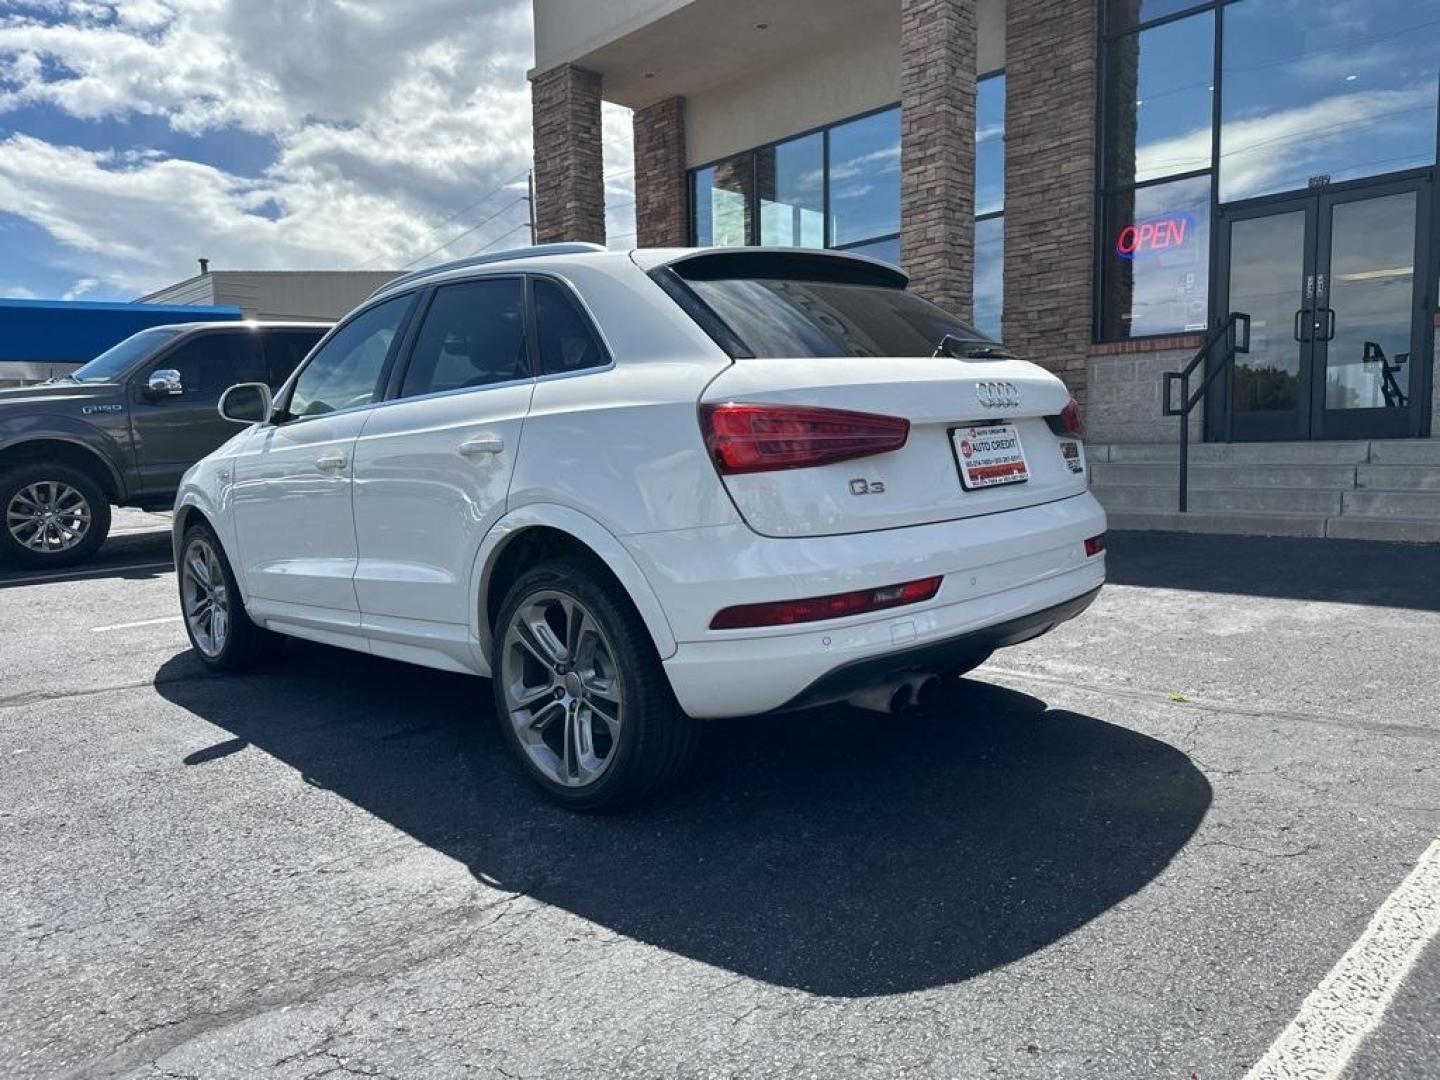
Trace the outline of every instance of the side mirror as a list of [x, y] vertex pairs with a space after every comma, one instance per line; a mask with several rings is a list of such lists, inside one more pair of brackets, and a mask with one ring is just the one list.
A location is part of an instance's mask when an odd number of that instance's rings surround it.
[[162, 397], [183, 394], [183, 386], [180, 372], [173, 369], [157, 369], [150, 374], [147, 385], [147, 392], [154, 397]]
[[268, 422], [272, 415], [273, 403], [270, 388], [266, 383], [243, 383], [228, 388], [221, 396], [218, 403], [218, 414], [225, 420], [246, 425]]

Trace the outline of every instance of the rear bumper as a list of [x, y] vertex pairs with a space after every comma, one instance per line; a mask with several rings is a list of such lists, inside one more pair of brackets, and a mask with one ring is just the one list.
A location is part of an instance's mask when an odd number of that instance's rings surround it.
[[[664, 664], [681, 706], [693, 716], [713, 718], [751, 714], [836, 700], [899, 671], [934, 670], [926, 665], [1031, 638], [1084, 610], [1104, 580], [1104, 555], [1086, 558], [1083, 541], [1106, 530], [1104, 510], [1087, 493], [1053, 503], [966, 520], [861, 534], [800, 539], [763, 538], [742, 525], [625, 537], [625, 542], [657, 594], [679, 645]], [[939, 574], [946, 580], [930, 602], [846, 619], [760, 630], [710, 631], [707, 625], [717, 610], [734, 604], [799, 598], [913, 580]]]

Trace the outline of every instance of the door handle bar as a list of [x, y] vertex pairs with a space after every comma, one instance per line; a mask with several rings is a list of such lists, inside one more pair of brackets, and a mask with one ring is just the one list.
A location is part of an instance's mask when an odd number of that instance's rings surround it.
[[346, 459], [344, 455], [338, 454], [331, 454], [318, 457], [315, 463], [318, 468], [325, 471], [333, 471], [343, 469], [346, 464]]
[[458, 448], [460, 454], [469, 457], [491, 454], [498, 454], [504, 451], [504, 440], [500, 436], [492, 434], [480, 434], [463, 441]]

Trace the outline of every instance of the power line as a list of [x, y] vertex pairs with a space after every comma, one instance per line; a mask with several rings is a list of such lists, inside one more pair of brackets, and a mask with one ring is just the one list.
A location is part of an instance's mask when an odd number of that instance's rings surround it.
[[[404, 265], [401, 269], [407, 269], [424, 260], [446, 249], [464, 237], [473, 233], [522, 203], [527, 202], [527, 198], [522, 196], [516, 199], [482, 221]], [[528, 220], [524, 224], [528, 227]]]
[[530, 221], [523, 222], [471, 253], [473, 255], [478, 255], [489, 251], [495, 247], [495, 245], [522, 229], [528, 229], [530, 225]]
[[[428, 238], [449, 224], [482, 204], [528, 174], [529, 170], [525, 169], [506, 179], [477, 199], [419, 235], [417, 241]], [[361, 269], [387, 256], [382, 254], [370, 259], [353, 269]], [[406, 267], [414, 264], [406, 263]]]

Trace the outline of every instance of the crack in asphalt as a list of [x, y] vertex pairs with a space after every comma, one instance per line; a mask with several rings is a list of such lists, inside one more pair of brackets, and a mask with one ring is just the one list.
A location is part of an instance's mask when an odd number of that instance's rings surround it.
[[1284, 720], [1351, 731], [1362, 730], [1375, 734], [1403, 738], [1416, 738], [1440, 742], [1440, 729], [1414, 725], [1255, 706], [1197, 701], [1193, 699], [1177, 702], [1165, 691], [1113, 686], [1082, 681], [1069, 676], [1055, 676], [1020, 670], [987, 666], [980, 671], [1007, 679], [1034, 682], [1128, 700], [1158, 703], [1182, 710], [1194, 710], [1209, 714], [1262, 719]]

